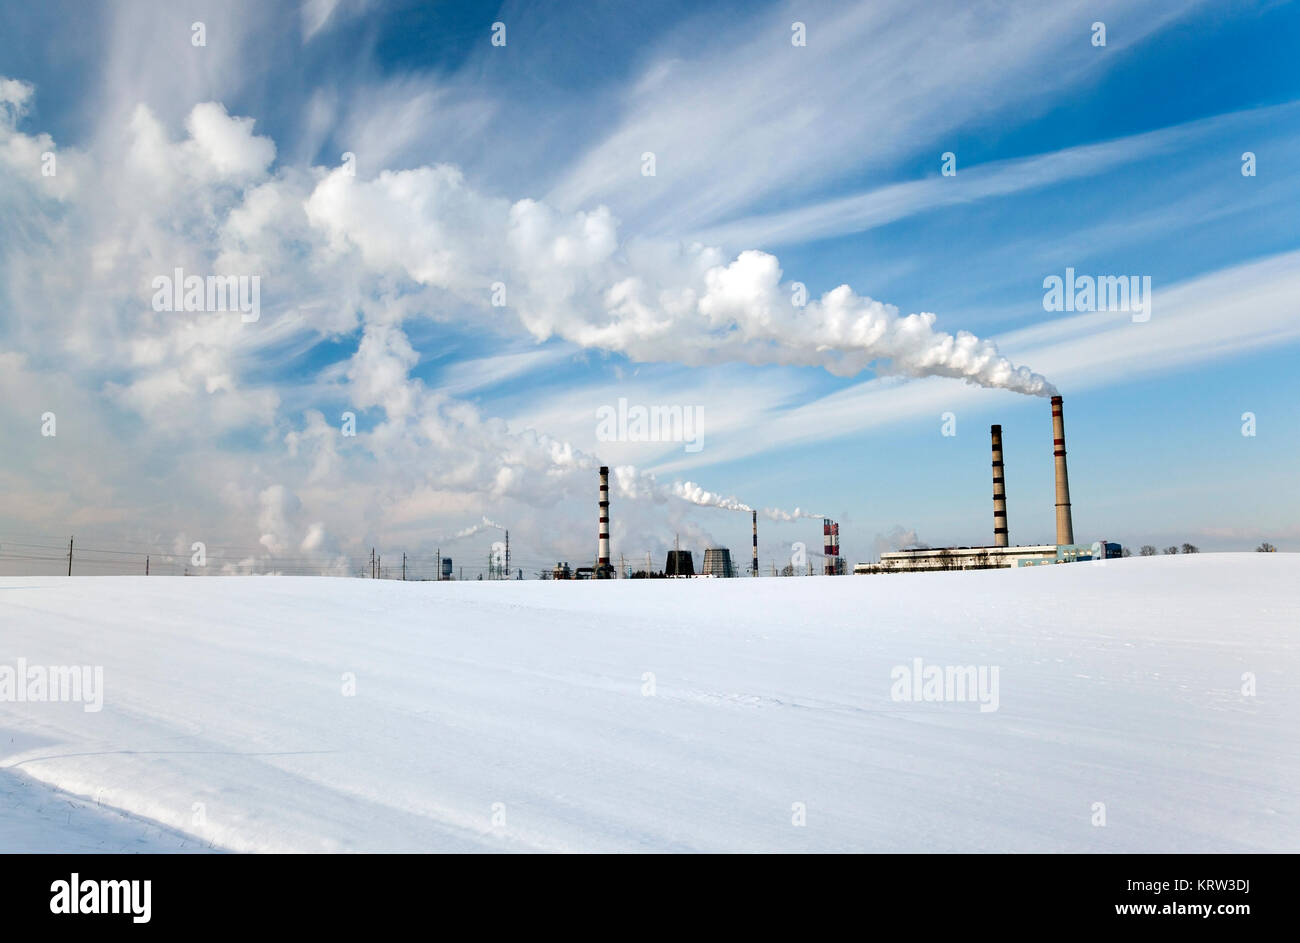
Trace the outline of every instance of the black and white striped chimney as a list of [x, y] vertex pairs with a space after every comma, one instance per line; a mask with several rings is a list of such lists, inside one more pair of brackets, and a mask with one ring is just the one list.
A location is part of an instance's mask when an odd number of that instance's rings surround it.
[[994, 545], [998, 547], [1008, 547], [1009, 535], [1006, 502], [1002, 432], [1002, 427], [996, 424], [991, 426], [992, 448], [992, 464], [994, 519]]
[[600, 477], [598, 567], [597, 578], [604, 577], [610, 565], [609, 522], [609, 466], [601, 466], [599, 470]]

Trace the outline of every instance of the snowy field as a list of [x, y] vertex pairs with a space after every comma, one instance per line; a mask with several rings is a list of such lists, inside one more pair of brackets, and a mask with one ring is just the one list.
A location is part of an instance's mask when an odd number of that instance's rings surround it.
[[[102, 710], [82, 702], [0, 702], [0, 851], [1300, 851], [1300, 555], [1252, 553], [1120, 560], [1013, 571], [802, 579], [432, 584], [313, 578], [0, 578], [0, 666], [102, 666]], [[923, 665], [997, 668], [997, 710], [972, 701], [899, 701], [896, 667]]]

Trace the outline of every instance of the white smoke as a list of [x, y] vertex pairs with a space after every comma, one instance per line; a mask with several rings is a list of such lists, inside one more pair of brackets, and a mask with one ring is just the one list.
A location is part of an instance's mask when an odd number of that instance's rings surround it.
[[765, 508], [760, 511], [761, 515], [770, 520], [785, 522], [790, 522], [801, 519], [824, 519], [826, 515], [809, 512], [796, 507], [792, 512], [777, 508]]
[[873, 547], [877, 560], [882, 553], [906, 549], [921, 549], [928, 548], [928, 544], [921, 541], [915, 529], [906, 529], [899, 525], [895, 525], [890, 531], [875, 535]]
[[732, 497], [728, 497], [708, 491], [691, 481], [677, 481], [671, 487], [671, 495], [696, 505], [720, 508], [727, 510], [749, 512], [754, 509]]
[[444, 536], [439, 539], [445, 542], [449, 542], [466, 538], [477, 534], [489, 529], [505, 530], [505, 528], [484, 516], [480, 522], [469, 526], [448, 536]]
[[[756, 509], [734, 497], [711, 492], [691, 481], [676, 481], [663, 493], [698, 506], [719, 508], [725, 510], [751, 513]], [[823, 519], [826, 515], [810, 512], [797, 507], [792, 510], [777, 508], [758, 508], [758, 513], [767, 520], [782, 522], [791, 522], [802, 519]], [[649, 491], [661, 490], [654, 483], [653, 475], [640, 475], [643, 479], [649, 482]], [[627, 470], [631, 475], [636, 471], [628, 465]]]
[[401, 273], [420, 285], [444, 291], [478, 308], [489, 304], [488, 285], [499, 284], [520, 325], [539, 342], [555, 335], [585, 347], [622, 353], [632, 359], [703, 365], [725, 361], [822, 367], [835, 375], [851, 376], [870, 368], [881, 374], [954, 377], [981, 386], [1041, 396], [1056, 392], [1045, 378], [1000, 356], [995, 343], [961, 330], [954, 335], [935, 329], [936, 315], [927, 312], [901, 316], [897, 308], [861, 295], [844, 284], [799, 307], [775, 256], [757, 250], [745, 250], [729, 262], [720, 249], [642, 240], [620, 240], [617, 223], [605, 207], [566, 215], [534, 200], [510, 201], [483, 196], [467, 186], [458, 168], [441, 165], [381, 175], [367, 182], [337, 169], [319, 182], [304, 203], [311, 226], [328, 240], [331, 255], [351, 255], [356, 264], [379, 274]]

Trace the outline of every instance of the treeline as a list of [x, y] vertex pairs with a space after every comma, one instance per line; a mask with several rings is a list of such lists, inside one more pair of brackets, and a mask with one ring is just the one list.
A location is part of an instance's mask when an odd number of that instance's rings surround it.
[[[1154, 545], [1142, 545], [1139, 551], [1140, 556], [1170, 555], [1199, 553], [1199, 547], [1190, 543], [1183, 543], [1181, 547], [1172, 545], [1159, 552]], [[1256, 552], [1276, 552], [1277, 547], [1267, 542], [1263, 542], [1256, 548]], [[1124, 548], [1123, 555], [1130, 557], [1131, 553], [1128, 548]]]

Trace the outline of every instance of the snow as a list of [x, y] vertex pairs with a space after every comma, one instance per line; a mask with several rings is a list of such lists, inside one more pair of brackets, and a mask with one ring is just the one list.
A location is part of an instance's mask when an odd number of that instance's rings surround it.
[[[0, 702], [0, 851], [1085, 851], [1089, 852], [1294, 851], [1300, 848], [1300, 557], [1286, 554], [1201, 554], [986, 572], [755, 580], [417, 583], [296, 577], [0, 578], [0, 664], [103, 666], [103, 710], [87, 711], [82, 703]], [[919, 657], [928, 665], [998, 667], [998, 709], [981, 711], [976, 703], [895, 701], [891, 672]], [[1244, 673], [1255, 675], [1256, 694], [1242, 694]]]

